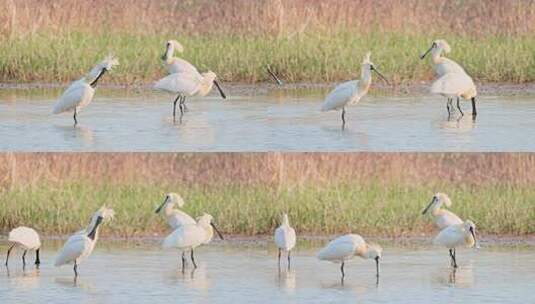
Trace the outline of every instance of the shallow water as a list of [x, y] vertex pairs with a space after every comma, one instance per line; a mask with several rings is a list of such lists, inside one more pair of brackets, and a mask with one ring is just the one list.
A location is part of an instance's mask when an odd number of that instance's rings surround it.
[[[195, 254], [199, 267], [195, 272], [189, 268], [183, 273], [178, 268], [178, 253], [174, 251], [163, 251], [154, 246], [123, 246], [111, 245], [100, 242], [91, 257], [79, 266], [80, 277], [74, 283], [71, 266], [56, 268], [52, 267], [54, 251], [47, 247], [42, 254], [42, 265], [38, 271], [31, 264], [23, 271], [20, 260], [20, 251], [13, 254], [8, 273], [4, 266], [0, 267], [0, 299], [2, 303], [31, 303], [40, 302], [63, 303], [69, 302], [114, 303], [144, 302], [161, 303], [177, 300], [184, 303], [271, 303], [275, 302], [324, 303], [368, 302], [445, 303], [534, 303], [533, 283], [535, 279], [535, 254], [531, 248], [494, 247], [477, 250], [457, 250], [459, 268], [454, 272], [450, 269], [447, 250], [431, 248], [386, 247], [381, 265], [381, 276], [377, 284], [374, 262], [357, 258], [346, 265], [346, 277], [343, 286], [340, 281], [339, 268], [336, 264], [317, 261], [314, 255], [317, 248], [299, 250], [294, 254], [292, 270], [279, 272], [276, 263], [276, 250], [259, 246], [228, 245], [214, 244], [198, 249]], [[0, 246], [3, 254], [6, 246]], [[33, 259], [33, 254], [29, 254], [29, 260]]]
[[79, 125], [73, 129], [72, 114], [50, 115], [51, 107], [61, 91], [45, 92], [38, 95], [11, 89], [0, 94], [0, 150], [7, 151], [295, 151], [535, 151], [535, 141], [529, 140], [535, 132], [535, 97], [510, 97], [482, 96], [478, 105], [477, 121], [472, 120], [470, 102], [462, 103], [466, 115], [459, 119], [457, 114], [448, 120], [445, 101], [437, 96], [403, 97], [404, 98], [367, 96], [358, 105], [348, 108], [346, 129], [341, 131], [340, 112], [321, 113], [319, 109], [325, 92], [301, 92], [276, 91], [258, 96], [231, 96], [225, 101], [217, 96], [189, 100], [187, 112], [180, 123], [172, 123], [172, 96], [143, 92], [136, 94], [110, 90], [97, 91], [95, 100], [79, 114]]

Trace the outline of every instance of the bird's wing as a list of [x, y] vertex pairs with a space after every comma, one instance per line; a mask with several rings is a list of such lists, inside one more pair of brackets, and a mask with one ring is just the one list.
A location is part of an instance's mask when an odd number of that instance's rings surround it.
[[453, 225], [445, 228], [440, 231], [433, 241], [433, 244], [447, 247], [448, 248], [453, 248], [455, 244], [459, 242], [462, 239], [463, 235], [461, 232], [462, 228], [458, 225]]
[[198, 246], [200, 244], [206, 239], [206, 236], [204, 230], [196, 225], [184, 225], [175, 230], [168, 236], [164, 240], [162, 244], [163, 248], [185, 248]]
[[168, 222], [170, 226], [174, 229], [176, 229], [184, 225], [195, 225], [196, 223], [195, 219], [193, 219], [190, 215], [180, 210], [175, 210], [177, 209], [173, 210], [173, 214], [168, 218]]
[[352, 258], [355, 253], [357, 248], [365, 243], [361, 236], [356, 235], [344, 235], [332, 241], [324, 248], [318, 253], [318, 258], [322, 260], [341, 261], [339, 260], [345, 259]]
[[356, 92], [357, 88], [358, 81], [354, 80], [354, 81], [345, 82], [339, 85], [333, 90], [328, 94], [323, 103], [321, 110], [324, 111], [339, 109], [346, 105], [354, 94]]
[[90, 85], [86, 83], [84, 79], [81, 79], [75, 82], [74, 82], [68, 87], [54, 106], [52, 113], [57, 114], [67, 111], [74, 110], [75, 107], [83, 107], [89, 103], [93, 99], [94, 89]]
[[437, 224], [440, 228], [444, 228], [448, 226], [460, 224], [464, 223], [463, 222], [458, 216], [450, 211], [446, 210], [441, 210], [441, 212], [437, 219]]
[[474, 84], [472, 78], [465, 73], [448, 73], [437, 79], [432, 85], [431, 88], [431, 92], [436, 94], [453, 95], [459, 95], [473, 88]]
[[295, 230], [292, 228], [288, 226], [281, 226], [276, 229], [274, 237], [275, 242], [278, 248], [286, 250], [291, 250], [295, 245], [296, 241], [296, 237]]
[[189, 73], [174, 73], [176, 74], [171, 74], [157, 81], [154, 86], [154, 89], [160, 90], [172, 93], [181, 93], [185, 95], [191, 96], [195, 94], [198, 90], [201, 82], [196, 76]]
[[74, 234], [67, 240], [62, 249], [58, 254], [55, 261], [55, 266], [59, 266], [73, 262], [77, 259], [82, 256], [85, 250], [90, 242], [85, 234]]
[[448, 58], [443, 57], [445, 58], [442, 58], [442, 62], [440, 65], [441, 73], [443, 73], [439, 75], [443, 75], [447, 73], [466, 73], [464, 69], [456, 62]]
[[190, 73], [194, 75], [199, 75], [197, 76], [201, 77], [200, 73], [198, 71], [195, 66], [192, 65], [192, 64], [185, 60], [180, 58], [173, 58], [171, 63], [167, 65], [168, 72], [172, 74], [175, 73]]
[[39, 236], [35, 230], [31, 228], [25, 227], [18, 227], [9, 232], [8, 241], [11, 242], [17, 243], [28, 249], [38, 249], [41, 245]]

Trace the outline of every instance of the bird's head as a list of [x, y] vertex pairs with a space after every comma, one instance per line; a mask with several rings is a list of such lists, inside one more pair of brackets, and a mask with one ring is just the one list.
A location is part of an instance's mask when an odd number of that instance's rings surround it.
[[425, 53], [420, 56], [420, 59], [424, 59], [428, 53], [433, 52], [438, 52], [439, 54], [443, 52], [447, 54], [451, 52], [451, 48], [447, 42], [443, 39], [439, 39], [434, 41], [430, 47]]
[[363, 75], [361, 76], [364, 76], [364, 73], [371, 73], [371, 71], [373, 71], [383, 80], [388, 84], [389, 84], [388, 80], [377, 70], [374, 64], [371, 60], [371, 52], [367, 52], [363, 59], [362, 66]]
[[210, 214], [204, 213], [204, 214], [197, 218], [197, 220], [198, 224], [205, 228], [205, 229], [210, 227], [214, 229], [222, 241], [224, 238], [223, 236], [214, 223], [213, 218]]
[[155, 213], [159, 213], [164, 207], [169, 206], [177, 205], [180, 208], [184, 206], [184, 201], [182, 197], [179, 194], [175, 193], [167, 193], [165, 197], [163, 202], [160, 205], [155, 211]]
[[208, 84], [213, 83], [219, 92], [222, 98], [225, 99], [226, 99], [226, 95], [219, 84], [217, 80], [216, 81], [217, 76], [214, 72], [210, 71], [207, 72], [203, 73], [202, 74], [203, 78], [207, 85]]
[[477, 249], [478, 245], [477, 247], [476, 231], [476, 227], [474, 223], [470, 220], [466, 220], [463, 225], [464, 225], [465, 230], [470, 233], [474, 240], [474, 245], [475, 243]]
[[162, 56], [161, 59], [165, 61], [169, 59], [169, 56], [175, 51], [182, 53], [184, 50], [183, 46], [177, 41], [175, 40], [167, 40], [165, 44], [165, 52]]

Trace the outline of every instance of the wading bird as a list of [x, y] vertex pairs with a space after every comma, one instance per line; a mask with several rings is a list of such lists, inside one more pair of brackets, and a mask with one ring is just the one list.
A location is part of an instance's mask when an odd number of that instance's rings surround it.
[[371, 71], [375, 71], [384, 81], [388, 83], [385, 77], [378, 71], [370, 60], [371, 53], [369, 51], [364, 58], [361, 67], [361, 80], [354, 80], [345, 82], [335, 87], [335, 89], [330, 92], [325, 99], [321, 109], [323, 111], [338, 110], [342, 110], [341, 118], [342, 120], [342, 130], [345, 126], [345, 109], [347, 105], [353, 105], [359, 102], [361, 98], [366, 95], [371, 85], [372, 79]]
[[382, 255], [382, 249], [379, 245], [373, 244], [367, 244], [361, 236], [357, 234], [346, 234], [335, 239], [328, 243], [327, 246], [320, 250], [318, 254], [318, 259], [329, 261], [336, 263], [342, 263], [340, 268], [342, 283], [345, 276], [344, 268], [345, 262], [351, 259], [355, 256], [359, 256], [365, 259], [374, 259], [376, 263], [376, 274], [379, 278], [379, 261]]
[[296, 241], [296, 235], [295, 231], [289, 224], [288, 214], [283, 214], [281, 224], [275, 231], [274, 236], [274, 241], [278, 248], [278, 262], [280, 268], [281, 253], [283, 251], [287, 252], [288, 268], [290, 270], [291, 251], [295, 245]]
[[175, 209], [172, 207], [176, 206], [179, 208], [183, 207], [184, 201], [181, 196], [175, 193], [168, 193], [165, 198], [163, 202], [155, 211], [155, 213], [161, 213], [162, 209], [167, 222], [172, 229], [176, 229], [183, 225], [191, 224], [195, 225], [196, 221], [190, 216], [186, 213], [179, 209]]
[[224, 100], [227, 97], [216, 80], [216, 74], [211, 71], [208, 72], [198, 75], [191, 72], [177, 73], [171, 74], [157, 81], [154, 86], [155, 89], [176, 94], [178, 94], [173, 103], [173, 121], [175, 121], [176, 115], [176, 105], [178, 101], [182, 118], [183, 113], [186, 108], [185, 104], [186, 100], [186, 97], [199, 96], [206, 96], [211, 90], [214, 84]]
[[423, 54], [419, 58], [423, 60], [427, 54], [431, 53], [433, 67], [438, 77], [438, 79], [432, 84], [431, 91], [432, 93], [441, 95], [447, 98], [447, 104], [448, 116], [450, 116], [453, 108], [453, 99], [457, 99], [457, 107], [462, 116], [464, 115], [460, 106], [460, 98], [467, 100], [471, 100], [472, 104], [472, 114], [474, 117], [477, 115], [476, 104], [477, 89], [472, 79], [460, 65], [454, 61], [441, 55], [444, 53], [448, 53], [452, 50], [449, 45], [445, 40], [440, 39], [433, 42], [430, 48]]
[[183, 52], [183, 47], [180, 43], [175, 40], [170, 40], [166, 42], [166, 50], [164, 54], [161, 58], [164, 62], [164, 66], [170, 74], [179, 73], [190, 73], [193, 75], [201, 76], [196, 67], [187, 61], [183, 59], [174, 56], [174, 52], [177, 51], [181, 53]]
[[446, 194], [442, 193], [436, 193], [427, 207], [423, 210], [422, 215], [425, 215], [430, 210], [434, 218], [434, 222], [439, 229], [443, 229], [449, 226], [463, 223], [463, 221], [455, 214], [450, 211], [440, 208], [444, 205], [450, 207], [452, 203], [450, 199]]
[[112, 69], [112, 67], [118, 65], [118, 61], [114, 56], [109, 56], [99, 63], [85, 76], [71, 84], [64, 92], [53, 108], [52, 114], [57, 114], [69, 111], [73, 111], [74, 113], [73, 117], [75, 127], [77, 124], [77, 114], [80, 110], [88, 105], [92, 101], [97, 83], [104, 74]]
[[199, 246], [208, 242], [212, 239], [214, 229], [223, 241], [223, 237], [213, 222], [212, 216], [208, 214], [203, 214], [198, 220], [196, 224], [189, 224], [181, 226], [165, 238], [162, 244], [163, 248], [177, 248], [182, 251], [181, 257], [182, 261], [182, 270], [184, 270], [186, 261], [185, 256], [185, 251], [190, 250], [191, 258], [194, 268], [198, 268], [197, 267], [194, 257], [194, 249]]
[[10, 231], [8, 238], [8, 243], [12, 244], [7, 251], [7, 255], [6, 259], [5, 266], [8, 266], [9, 257], [11, 252], [14, 247], [19, 247], [24, 250], [22, 257], [23, 265], [26, 265], [25, 257], [28, 250], [35, 250], [35, 265], [39, 265], [40, 263], [39, 253], [41, 245], [40, 238], [38, 234], [34, 229], [22, 226], [14, 229]]
[[77, 267], [80, 262], [91, 254], [95, 246], [98, 239], [98, 235], [100, 224], [104, 221], [113, 219], [114, 211], [103, 206], [92, 216], [90, 223], [87, 228], [76, 233], [70, 236], [58, 254], [55, 261], [55, 266], [58, 267], [67, 264], [73, 263], [74, 265], [73, 269], [76, 278], [78, 276]]
[[475, 224], [471, 220], [467, 220], [463, 223], [449, 226], [443, 229], [435, 238], [433, 242], [436, 245], [442, 246], [449, 249], [449, 253], [451, 260], [451, 264], [454, 268], [458, 268], [456, 261], [456, 248], [462, 246], [470, 247], [474, 247], [476, 244]]

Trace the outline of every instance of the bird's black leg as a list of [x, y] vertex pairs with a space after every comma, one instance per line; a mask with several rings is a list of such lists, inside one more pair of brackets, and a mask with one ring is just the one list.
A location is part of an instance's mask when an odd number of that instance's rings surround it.
[[279, 247], [278, 252], [278, 262], [279, 268], [280, 270], [281, 255], [281, 250]]
[[345, 106], [342, 110], [341, 118], [342, 120], [342, 131], [345, 127]]
[[28, 250], [24, 250], [22, 257], [23, 265], [26, 265], [25, 258], [27, 251]]
[[457, 108], [461, 114], [461, 116], [464, 116], [464, 114], [462, 110], [461, 111], [460, 103], [460, 99], [458, 96], [457, 101]]
[[77, 122], [78, 124], [77, 119], [77, 110], [75, 106], [73, 118], [74, 120], [74, 125], [76, 128]]
[[180, 103], [182, 106], [183, 111], [186, 112], [188, 111], [186, 104], [186, 96], [183, 96], [181, 101]]
[[475, 116], [473, 117], [477, 116], [476, 104], [476, 100], [474, 96], [471, 100], [472, 102], [472, 116]]
[[288, 263], [288, 270], [290, 270], [291, 266], [290, 267], [291, 263], [291, 251], [288, 251], [288, 257], [287, 255]]
[[75, 276], [75, 278], [78, 277], [77, 266], [77, 262], [75, 259], [74, 263], [74, 267], [73, 268]]
[[6, 266], [8, 266], [8, 262], [11, 250], [14, 248], [15, 244], [14, 244], [8, 249], [7, 254], [5, 265]]
[[181, 258], [182, 262], [182, 271], [184, 271], [186, 262], [185, 253], [183, 250]]
[[344, 270], [344, 263], [343, 261], [340, 268], [341, 272], [341, 283], [343, 286], [344, 282], [345, 275]]
[[37, 248], [36, 253], [35, 265], [40, 265], [40, 259], [39, 257], [40, 249], [38, 249]]
[[450, 249], [449, 251], [451, 259], [451, 263], [454, 268], [457, 268], [457, 266], [455, 254], [455, 249]]
[[176, 105], [178, 100], [180, 99], [181, 95], [179, 94], [176, 98], [173, 103], [173, 121], [175, 121], [176, 115]]
[[192, 248], [191, 253], [191, 260], [194, 266], [194, 268], [198, 268], [197, 267], [194, 257], [194, 252]]

